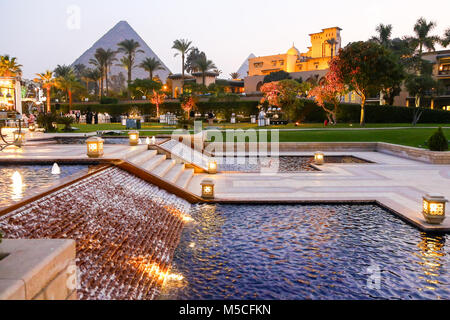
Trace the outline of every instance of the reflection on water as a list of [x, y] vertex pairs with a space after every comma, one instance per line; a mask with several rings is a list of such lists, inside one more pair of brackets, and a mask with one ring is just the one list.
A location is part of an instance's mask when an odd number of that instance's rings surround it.
[[90, 167], [93, 170], [94, 166], [82, 165], [63, 165], [59, 166], [60, 172], [59, 174], [52, 174], [52, 165], [6, 165], [0, 167], [0, 207], [5, 207], [16, 201], [19, 201], [27, 196], [27, 191], [35, 191], [39, 188], [46, 188], [57, 182], [58, 180], [83, 170], [87, 173]]
[[[182, 275], [183, 279], [174, 283], [165, 283], [160, 299], [450, 299], [449, 249], [446, 245], [447, 236], [422, 233], [377, 206], [368, 205], [204, 205], [195, 208], [192, 213], [195, 223], [186, 226], [179, 246], [176, 251], [171, 272]], [[374, 269], [380, 286], [374, 288], [368, 284]]]

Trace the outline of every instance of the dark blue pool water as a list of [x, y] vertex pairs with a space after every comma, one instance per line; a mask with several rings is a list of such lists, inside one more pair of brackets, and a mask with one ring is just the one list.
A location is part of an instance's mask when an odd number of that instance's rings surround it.
[[167, 282], [161, 295], [161, 299], [404, 299], [450, 299], [450, 260], [449, 237], [422, 233], [376, 205], [207, 205], [197, 207], [192, 214], [196, 222], [186, 227], [174, 258], [172, 271], [183, 275], [185, 280]]
[[[56, 175], [51, 174], [52, 165], [0, 165], [0, 207], [5, 207], [28, 196], [32, 192], [47, 188], [56, 183], [61, 179], [81, 171], [85, 171], [87, 173], [96, 167], [94, 166], [82, 165], [60, 165], [61, 173], [62, 174]], [[20, 174], [21, 179], [21, 183], [17, 182], [17, 180], [13, 180], [13, 176], [16, 171]]]

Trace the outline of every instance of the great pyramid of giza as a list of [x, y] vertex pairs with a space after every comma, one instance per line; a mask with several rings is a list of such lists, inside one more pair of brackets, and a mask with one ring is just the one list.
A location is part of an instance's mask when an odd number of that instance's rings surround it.
[[[125, 21], [120, 21], [91, 47], [76, 60], [72, 65], [80, 64], [84, 64], [86, 67], [93, 68], [93, 66], [89, 64], [89, 60], [94, 57], [95, 52], [98, 48], [111, 49], [115, 51], [118, 49], [117, 44], [126, 39], [133, 39], [141, 44], [140, 49], [145, 52], [136, 54], [136, 65], [139, 65], [145, 58], [150, 57], [157, 58], [165, 68], [165, 70], [159, 70], [154, 73], [154, 76], [158, 76], [164, 82], [170, 73], [170, 71], [164, 63], [130, 25]], [[137, 66], [133, 71], [132, 75], [134, 79], [138, 78], [143, 79], [149, 77], [149, 73]], [[111, 68], [110, 75], [116, 75], [122, 72], [126, 77], [126, 70], [120, 66], [116, 66], [115, 62]], [[118, 61], [122, 57], [122, 53], [117, 55]]]

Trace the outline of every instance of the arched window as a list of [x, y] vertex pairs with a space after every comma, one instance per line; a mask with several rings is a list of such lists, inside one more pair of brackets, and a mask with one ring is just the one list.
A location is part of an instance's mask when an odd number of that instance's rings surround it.
[[261, 88], [263, 84], [264, 83], [260, 81], [257, 85], [256, 87], [256, 91], [260, 92], [261, 90]]

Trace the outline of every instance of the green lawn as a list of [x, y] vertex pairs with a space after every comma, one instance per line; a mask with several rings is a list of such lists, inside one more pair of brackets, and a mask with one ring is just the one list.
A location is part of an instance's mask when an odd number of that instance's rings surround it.
[[[322, 124], [304, 124], [298, 127], [291, 125], [285, 126], [273, 126], [269, 129], [299, 129], [299, 131], [279, 131], [280, 142], [385, 142], [417, 147], [425, 147], [425, 142], [434, 133], [436, 129], [423, 127], [433, 127], [442, 126], [446, 137], [450, 140], [450, 124], [421, 124], [413, 127], [409, 124], [368, 124], [364, 130], [358, 125], [341, 124], [324, 128]], [[140, 132], [141, 136], [167, 135], [172, 132], [163, 130], [177, 129], [175, 126], [170, 126], [157, 123], [144, 123]], [[75, 132], [93, 132], [101, 130], [123, 130], [126, 128], [120, 124], [100, 124], [96, 125], [76, 124], [72, 126], [79, 128], [80, 130]], [[259, 128], [254, 125], [247, 123], [242, 124], [225, 124], [221, 126], [214, 125], [222, 129], [242, 129]], [[357, 130], [335, 130], [347, 128], [359, 129]], [[309, 128], [318, 130], [304, 131], [300, 130]], [[389, 129], [394, 127], [400, 127], [403, 129]], [[371, 130], [366, 128], [379, 128], [375, 130]]]

